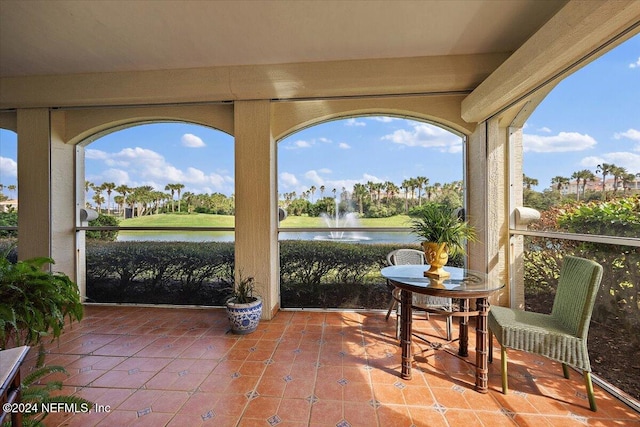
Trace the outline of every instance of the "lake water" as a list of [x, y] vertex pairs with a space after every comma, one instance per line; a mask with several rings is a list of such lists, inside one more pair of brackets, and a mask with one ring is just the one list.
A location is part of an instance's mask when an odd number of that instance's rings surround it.
[[[279, 240], [321, 240], [344, 241], [355, 243], [369, 244], [392, 243], [417, 243], [417, 237], [408, 232], [370, 232], [344, 233], [341, 239], [336, 236], [331, 236], [329, 232], [325, 233], [313, 232], [283, 232], [279, 232]], [[206, 241], [233, 242], [235, 237], [233, 232], [227, 231], [195, 231], [191, 232], [185, 231], [119, 231], [117, 241], [187, 241], [191, 242]]]

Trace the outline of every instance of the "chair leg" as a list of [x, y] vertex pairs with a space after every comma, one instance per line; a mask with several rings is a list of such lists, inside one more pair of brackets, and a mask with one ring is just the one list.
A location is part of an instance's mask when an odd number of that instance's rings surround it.
[[503, 394], [507, 395], [508, 389], [507, 365], [507, 348], [503, 346], [501, 346], [501, 366], [502, 384]]
[[590, 409], [595, 412], [597, 411], [597, 407], [596, 405], [594, 391], [592, 383], [591, 378], [590, 372], [584, 371], [583, 370], [583, 374], [587, 391]]
[[563, 375], [565, 379], [569, 379], [570, 377], [568, 366], [567, 364], [563, 363], [562, 365], [563, 371]]
[[491, 330], [489, 328], [488, 333], [488, 348], [489, 346], [488, 353], [488, 362], [491, 363], [493, 362], [493, 334]]
[[446, 321], [446, 331], [447, 341], [452, 341], [452, 316], [447, 316]]
[[385, 319], [387, 322], [389, 318], [391, 313], [394, 309], [395, 308], [397, 303], [396, 296], [396, 289], [394, 289], [391, 294], [391, 300], [389, 306], [388, 311], [385, 317]]

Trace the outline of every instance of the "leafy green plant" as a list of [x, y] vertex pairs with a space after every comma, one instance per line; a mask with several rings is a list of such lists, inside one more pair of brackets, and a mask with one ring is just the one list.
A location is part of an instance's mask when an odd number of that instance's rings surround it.
[[[41, 366], [28, 374], [21, 383], [22, 402], [34, 408], [42, 408], [43, 403], [47, 408], [52, 404], [62, 404], [73, 407], [78, 411], [83, 412], [87, 412], [92, 408], [93, 403], [83, 398], [77, 396], [57, 395], [52, 397], [51, 393], [62, 389], [62, 381], [48, 381], [43, 385], [40, 381], [50, 374], [59, 373], [69, 375], [63, 367], [55, 365], [49, 365], [47, 366]], [[42, 412], [30, 412], [28, 411], [23, 414], [23, 426], [28, 427], [37, 427], [45, 425], [44, 420], [50, 414], [46, 411]]]
[[55, 263], [51, 258], [39, 257], [13, 263], [7, 259], [8, 251], [0, 259], [0, 348], [6, 348], [7, 344], [17, 345], [38, 346], [38, 357], [35, 370], [26, 376], [22, 382], [22, 402], [38, 403], [39, 411], [22, 414], [24, 426], [41, 426], [48, 413], [41, 411], [43, 403], [54, 403], [73, 404], [88, 410], [92, 404], [84, 399], [77, 397], [60, 395], [52, 396], [51, 392], [62, 388], [61, 381], [51, 381], [40, 385], [40, 380], [52, 373], [60, 372], [67, 373], [62, 366], [44, 366], [45, 352], [43, 342], [43, 337], [59, 338], [65, 326], [66, 318], [70, 322], [82, 320], [83, 310], [77, 285], [67, 276], [61, 273], [52, 273], [43, 269], [44, 265]]
[[42, 337], [50, 336], [54, 339], [59, 337], [65, 325], [65, 319], [74, 320], [81, 320], [83, 312], [77, 285], [67, 276], [61, 273], [54, 273], [42, 270], [45, 265], [55, 263], [51, 258], [41, 257], [12, 263], [3, 255], [0, 260], [0, 345], [3, 349], [10, 342], [16, 345], [37, 345], [42, 343]]
[[411, 229], [414, 234], [421, 238], [426, 242], [441, 243], [447, 243], [450, 252], [455, 253], [464, 253], [464, 245], [466, 241], [476, 241], [476, 234], [474, 229], [468, 222], [464, 221], [457, 216], [454, 208], [449, 206], [435, 203], [427, 203], [420, 210], [414, 211], [414, 216], [411, 222]]
[[253, 276], [244, 276], [242, 272], [239, 272], [237, 277], [231, 287], [232, 288], [232, 292], [227, 301], [239, 304], [244, 304], [252, 302], [256, 300], [256, 296], [254, 296], [255, 288], [255, 280]]

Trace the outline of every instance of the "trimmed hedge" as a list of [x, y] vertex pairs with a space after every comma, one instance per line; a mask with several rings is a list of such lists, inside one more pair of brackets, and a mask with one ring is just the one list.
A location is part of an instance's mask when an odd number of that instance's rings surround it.
[[233, 275], [234, 250], [233, 243], [218, 242], [116, 242], [93, 241], [87, 243], [87, 298], [92, 302], [194, 305], [222, 305], [229, 294], [229, 288]]
[[[132, 303], [222, 306], [229, 293], [234, 267], [234, 244], [229, 242], [105, 242], [93, 241], [87, 243], [87, 296], [89, 301], [105, 303]], [[387, 307], [389, 294], [386, 282], [379, 274], [380, 267], [385, 266], [387, 252], [407, 245], [393, 244], [382, 244], [376, 245], [292, 240], [280, 242], [280, 267], [281, 305], [285, 308], [342, 308], [383, 309]], [[460, 265], [462, 258], [452, 260], [451, 265]]]

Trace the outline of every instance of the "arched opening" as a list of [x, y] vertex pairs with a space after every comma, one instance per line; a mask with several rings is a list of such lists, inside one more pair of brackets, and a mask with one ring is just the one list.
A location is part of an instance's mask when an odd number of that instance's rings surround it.
[[232, 136], [213, 128], [181, 122], [155, 122], [132, 125], [109, 132], [102, 132], [100, 137], [88, 139], [78, 147], [77, 157], [82, 160], [84, 173], [79, 175], [78, 205], [95, 212], [96, 218], [79, 228], [86, 233], [86, 295], [89, 302], [221, 306], [228, 292], [228, 283], [233, 272], [234, 248], [234, 144]]
[[640, 353], [640, 340], [634, 331], [640, 327], [640, 307], [638, 300], [640, 281], [640, 221], [640, 130], [637, 120], [640, 104], [636, 91], [629, 89], [637, 86], [640, 65], [637, 52], [640, 45], [640, 36], [635, 36], [558, 83], [529, 117], [523, 131], [522, 151], [523, 183], [523, 205], [540, 211], [541, 221], [530, 224], [524, 235], [521, 226], [511, 230], [512, 236], [523, 241], [524, 306], [527, 310], [546, 313], [551, 309], [557, 283], [557, 271], [565, 256], [574, 255], [595, 260], [605, 267], [602, 283], [594, 308], [588, 339], [589, 354], [594, 374], [635, 398], [640, 400], [640, 383], [637, 375], [629, 375], [628, 355]]
[[13, 254], [12, 258], [16, 256], [15, 249], [15, 245], [17, 245], [18, 207], [18, 186], [17, 151], [17, 134], [13, 131], [4, 129], [0, 129], [0, 253], [6, 253], [11, 250]]
[[[296, 308], [384, 309], [388, 303], [388, 292], [384, 282], [376, 274], [389, 251], [401, 247], [419, 248], [419, 239], [409, 231], [411, 217], [426, 204], [437, 203], [459, 208], [464, 207], [464, 165], [465, 139], [462, 135], [427, 122], [391, 115], [347, 116], [307, 127], [283, 138], [278, 143], [278, 185], [279, 205], [288, 215], [279, 224], [281, 308]], [[464, 263], [461, 258], [453, 262]]]

